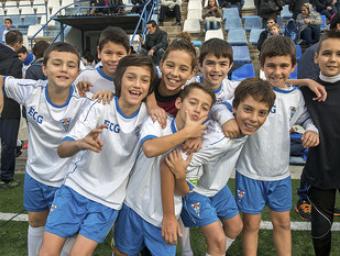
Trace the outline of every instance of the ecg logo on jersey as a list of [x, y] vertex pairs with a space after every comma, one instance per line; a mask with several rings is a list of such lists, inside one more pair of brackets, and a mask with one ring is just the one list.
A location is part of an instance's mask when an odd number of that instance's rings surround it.
[[196, 203], [191, 204], [191, 206], [195, 212], [198, 217], [200, 217], [200, 202], [196, 202]]
[[65, 118], [60, 121], [65, 131], [68, 131], [71, 120], [71, 118]]

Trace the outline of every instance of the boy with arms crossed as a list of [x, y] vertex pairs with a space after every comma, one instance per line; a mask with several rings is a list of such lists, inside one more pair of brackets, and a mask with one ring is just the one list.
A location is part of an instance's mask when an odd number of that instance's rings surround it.
[[335, 204], [336, 190], [340, 190], [340, 176], [339, 172], [340, 162], [340, 138], [339, 140], [340, 129], [340, 32], [327, 32], [321, 39], [315, 57], [315, 63], [320, 67], [320, 74], [316, 81], [325, 87], [328, 96], [326, 101], [321, 104], [313, 101], [313, 95], [307, 90], [302, 91], [305, 98], [307, 108], [312, 118], [319, 130], [320, 138], [320, 142], [319, 146], [309, 150], [308, 157], [303, 173], [303, 178], [311, 185], [308, 191], [308, 198], [312, 206], [311, 220], [312, 226], [312, 234], [314, 249], [316, 255], [330, 255], [331, 247], [331, 229]]
[[318, 130], [313, 124], [305, 107], [304, 100], [300, 91], [288, 83], [288, 77], [294, 69], [296, 64], [295, 47], [293, 43], [288, 37], [276, 36], [267, 39], [263, 44], [260, 55], [261, 67], [267, 79], [271, 84], [276, 95], [276, 99], [266, 122], [255, 135], [250, 137], [242, 150], [236, 169], [237, 202], [240, 210], [243, 214], [243, 245], [244, 255], [257, 255], [258, 234], [261, 218], [261, 212], [266, 204], [270, 207], [273, 226], [273, 239], [278, 255], [291, 255], [290, 209], [292, 204], [291, 185], [289, 170], [289, 147], [290, 143], [289, 132], [294, 123], [303, 125], [306, 131], [302, 139], [303, 147], [313, 147], [319, 144]]
[[55, 192], [61, 185], [65, 176], [66, 167], [69, 161], [68, 159], [60, 159], [57, 153], [57, 146], [61, 143], [63, 138], [74, 125], [84, 107], [90, 103], [90, 99], [77, 97], [73, 83], [79, 72], [79, 57], [78, 53], [74, 47], [65, 43], [55, 43], [48, 48], [44, 56], [43, 65], [43, 72], [47, 77], [47, 81], [39, 81], [20, 79], [15, 79], [11, 77], [2, 78], [0, 83], [3, 88], [0, 92], [1, 100], [3, 91], [6, 96], [14, 100], [26, 107], [29, 133], [28, 161], [27, 161], [24, 185], [24, 206], [28, 213], [29, 224], [28, 233], [28, 255], [36, 256], [41, 245], [46, 219], [54, 197]]
[[[172, 242], [173, 238], [176, 234], [173, 232], [167, 232], [172, 228], [164, 226], [168, 223], [168, 218], [172, 218], [174, 212], [170, 205], [173, 205], [174, 175], [176, 179], [175, 188], [178, 193], [186, 195], [183, 200], [184, 204], [181, 216], [185, 225], [191, 227], [195, 226], [200, 227], [206, 239], [208, 246], [207, 255], [225, 255], [226, 247], [226, 235], [228, 240], [234, 240], [242, 229], [242, 222], [238, 213], [237, 206], [232, 194], [226, 185], [231, 174], [234, 169], [241, 150], [249, 135], [253, 135], [264, 122], [275, 100], [275, 96], [268, 82], [257, 79], [248, 79], [241, 82], [235, 91], [235, 97], [233, 103], [233, 110], [236, 122], [242, 133], [242, 137], [235, 139], [230, 139], [225, 137], [219, 125], [215, 122], [210, 121], [207, 132], [204, 136], [202, 149], [194, 154], [190, 163], [185, 163], [178, 152], [172, 152], [166, 159], [166, 165], [162, 165], [162, 202], [164, 211], [163, 218], [163, 223], [164, 235], [167, 241]], [[184, 181], [187, 180], [188, 184]]]
[[69, 173], [65, 180], [64, 185], [57, 191], [47, 222], [40, 255], [59, 255], [66, 238], [78, 234], [70, 255], [91, 255], [98, 244], [103, 241], [113, 225], [125, 197], [128, 179], [138, 151], [137, 143], [139, 136], [139, 130], [147, 115], [145, 106], [142, 102], [152, 90], [151, 84], [154, 76], [154, 68], [150, 58], [130, 55], [123, 58], [118, 65], [115, 78], [117, 96], [109, 104], [103, 105], [95, 101], [82, 115], [75, 126], [58, 149], [58, 154], [62, 157], [68, 157], [78, 153], [74, 162], [68, 166]]
[[[143, 152], [140, 153], [136, 162], [134, 171], [129, 182], [127, 196], [125, 200], [123, 208], [115, 225], [115, 237], [116, 247], [119, 251], [115, 255], [136, 255], [144, 245], [149, 249], [152, 255], [176, 255], [176, 245], [167, 244], [162, 238], [161, 233], [162, 212], [161, 203], [160, 171], [159, 165], [164, 153], [183, 143], [188, 138], [201, 136], [205, 128], [202, 122], [207, 119], [208, 113], [214, 101], [214, 95], [210, 90], [206, 89], [199, 84], [194, 83], [185, 87], [176, 100], [175, 104], [178, 111], [175, 118], [168, 117], [166, 129], [162, 129], [158, 123], [153, 123], [151, 118], [143, 125], [140, 142], [143, 146]], [[178, 218], [182, 206], [181, 197], [176, 197], [176, 215]]]

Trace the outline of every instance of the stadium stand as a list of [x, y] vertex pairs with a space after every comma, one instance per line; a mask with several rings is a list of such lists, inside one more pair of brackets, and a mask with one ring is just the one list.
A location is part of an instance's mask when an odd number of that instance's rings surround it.
[[224, 23], [224, 27], [225, 31], [228, 31], [234, 29], [238, 29], [242, 28], [242, 22], [241, 18], [240, 18], [237, 16], [231, 16], [226, 19], [225, 19]]
[[256, 75], [253, 63], [247, 63], [249, 64], [245, 64], [236, 69], [233, 70], [231, 76], [231, 80], [236, 80], [240, 81], [243, 80], [247, 78], [254, 78]]
[[249, 39], [249, 43], [253, 44], [251, 45], [256, 45], [259, 39], [261, 32], [265, 30], [263, 29], [253, 28], [250, 32]]
[[216, 38], [223, 39], [224, 41], [224, 37], [222, 29], [219, 29], [215, 30], [210, 30], [206, 31], [205, 37], [205, 41], [206, 41], [213, 38]]
[[238, 29], [230, 29], [228, 33], [227, 42], [231, 45], [239, 46], [246, 45], [248, 44], [245, 30], [242, 28]]
[[255, 28], [257, 29], [261, 29], [262, 27], [262, 18], [258, 16], [255, 16], [252, 15], [248, 16], [244, 16], [243, 19], [244, 29], [248, 32]]

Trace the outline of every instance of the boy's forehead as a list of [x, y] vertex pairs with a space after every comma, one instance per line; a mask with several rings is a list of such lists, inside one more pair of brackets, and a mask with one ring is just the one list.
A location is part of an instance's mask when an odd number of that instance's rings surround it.
[[262, 101], [256, 99], [250, 95], [248, 95], [240, 101], [240, 104], [249, 106], [255, 109], [269, 111], [269, 107], [268, 104]]
[[331, 48], [333, 49], [337, 48], [335, 49], [340, 49], [340, 38], [328, 38], [326, 39], [321, 42], [320, 49], [319, 51], [322, 51], [327, 49], [331, 49]]
[[77, 54], [71, 52], [55, 51], [51, 51], [48, 57], [50, 60], [55, 59], [59, 59], [65, 61], [73, 61], [78, 62], [79, 60], [79, 58]]
[[217, 56], [214, 54], [210, 53], [206, 55], [204, 59], [204, 61], [228, 61], [228, 62], [230, 61], [229, 57], [225, 56]]
[[212, 100], [211, 96], [206, 92], [205, 91], [198, 88], [193, 88], [188, 94], [186, 98], [189, 99], [198, 99], [200, 101], [205, 102], [209, 104], [211, 104]]
[[121, 44], [111, 41], [106, 41], [108, 42], [104, 43], [102, 49], [100, 51], [106, 50], [108, 49], [115, 52], [121, 51], [127, 54], [126, 48]]
[[264, 64], [273, 63], [280, 65], [278, 64], [287, 64], [292, 65], [292, 57], [288, 54], [286, 55], [269, 56], [265, 57], [265, 58]]

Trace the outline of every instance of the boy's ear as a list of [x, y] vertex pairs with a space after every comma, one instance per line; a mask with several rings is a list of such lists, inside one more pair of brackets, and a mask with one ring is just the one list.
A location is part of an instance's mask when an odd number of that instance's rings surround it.
[[47, 77], [46, 68], [45, 64], [43, 64], [42, 67], [43, 74]]
[[175, 106], [178, 111], [181, 107], [182, 105], [182, 99], [179, 97], [177, 97], [175, 102]]
[[100, 51], [98, 45], [97, 48], [97, 56], [99, 60], [101, 59], [100, 56]]
[[318, 64], [318, 54], [319, 53], [315, 52], [314, 57], [314, 63], [317, 64]]

